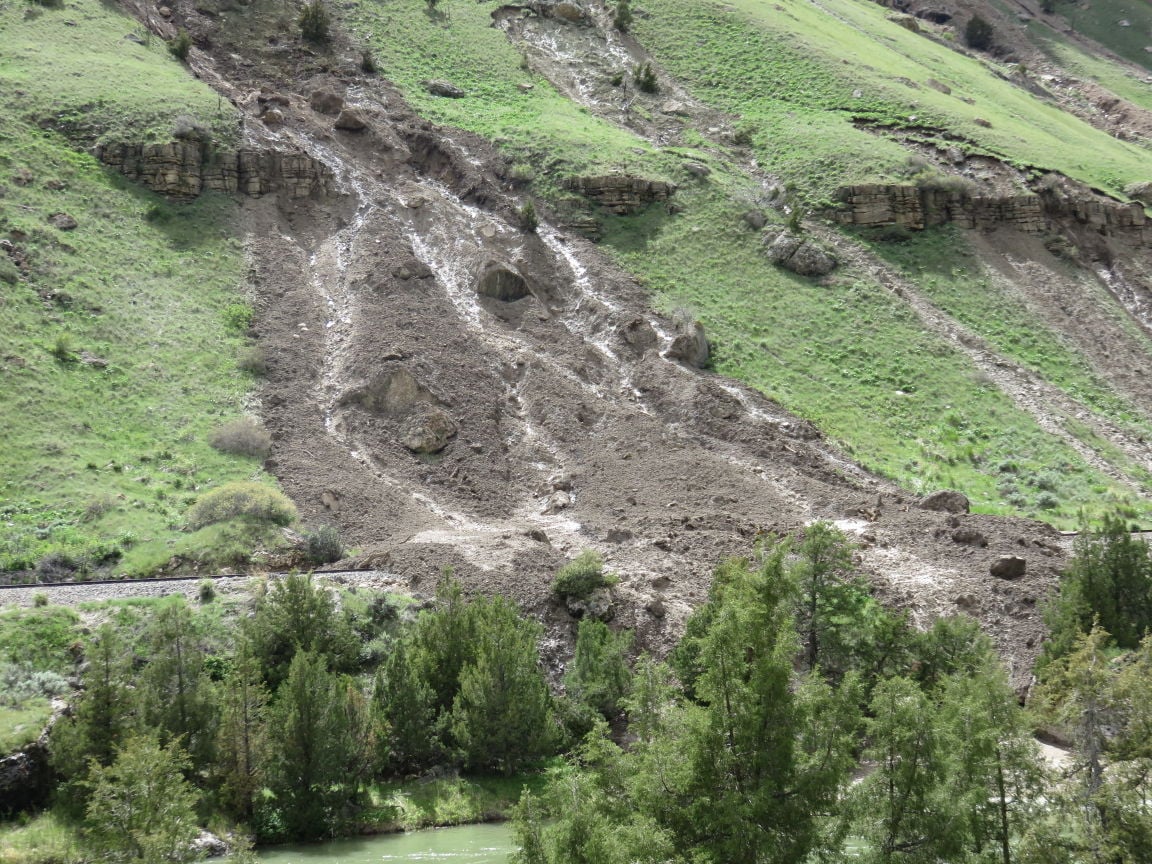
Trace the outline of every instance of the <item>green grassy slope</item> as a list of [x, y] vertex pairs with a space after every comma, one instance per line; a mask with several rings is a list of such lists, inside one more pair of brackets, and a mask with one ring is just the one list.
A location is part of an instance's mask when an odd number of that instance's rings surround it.
[[[26, 569], [46, 561], [87, 571], [102, 564], [113, 572], [144, 572], [216, 539], [179, 534], [183, 514], [199, 489], [260, 471], [255, 461], [217, 453], [206, 441], [223, 418], [238, 415], [249, 383], [236, 367], [245, 339], [236, 325], [247, 309], [239, 292], [245, 259], [235, 234], [236, 204], [210, 195], [188, 206], [175, 206], [107, 171], [77, 148], [94, 140], [141, 140], [138, 136], [163, 138], [177, 116], [191, 113], [206, 122], [217, 116], [217, 96], [168, 56], [161, 43], [148, 48], [123, 39], [136, 25], [95, 0], [78, 0], [65, 10], [47, 10], [26, 21], [22, 5], [0, 9], [0, 89], [16, 98], [0, 100], [0, 181], [4, 187], [0, 235], [13, 243], [11, 255], [0, 254], [0, 289], [5, 325], [0, 341], [0, 526], [0, 569]], [[79, 222], [75, 231], [60, 230], [48, 221], [54, 213], [67, 213]], [[40, 128], [39, 123], [68, 129], [76, 138]], [[219, 114], [219, 129], [235, 125], [231, 114]], [[82, 114], [88, 118], [80, 125], [67, 118]]]
[[[675, 217], [655, 209], [637, 217], [607, 217], [603, 245], [653, 290], [655, 302], [666, 309], [686, 308], [702, 320], [716, 344], [716, 369], [746, 381], [817, 425], [862, 463], [917, 490], [946, 486], [962, 488], [983, 512], [1026, 513], [1071, 526], [1080, 507], [1095, 510], [1118, 503], [1144, 513], [1149, 505], [1135, 500], [1146, 473], [1071, 417], [1064, 425], [1111, 466], [1120, 482], [1086, 465], [1070, 444], [1050, 434], [988, 381], [970, 360], [924, 328], [904, 303], [862, 273], [843, 271], [829, 288], [780, 272], [763, 260], [756, 236], [738, 218], [752, 194], [747, 181], [716, 160], [708, 183], [694, 183], [675, 170], [676, 148], [658, 149], [573, 107], [546, 83], [521, 70], [518, 51], [490, 24], [489, 7], [462, 0], [444, 0], [431, 15], [418, 5], [369, 1], [352, 12], [352, 27], [376, 50], [382, 69], [426, 117], [489, 136], [514, 160], [530, 162], [539, 171], [535, 191], [550, 198], [564, 172], [606, 166], [669, 175], [682, 184]], [[758, 163], [794, 187], [809, 206], [829, 200], [838, 185], [895, 176], [910, 154], [895, 141], [862, 128], [862, 122], [911, 130], [924, 141], [948, 141], [1037, 170], [1057, 170], [1115, 192], [1146, 174], [1147, 151], [1115, 140], [1006, 82], [986, 58], [966, 56], [885, 20], [886, 9], [858, 0], [711, 3], [685, 0], [651, 0], [633, 26], [638, 39], [700, 99], [733, 113], [752, 134]], [[892, 260], [935, 303], [988, 338], [999, 350], [1045, 377], [1089, 411], [1142, 430], [1148, 419], [1111, 389], [1070, 349], [1039, 327], [1022, 336], [1027, 310], [996, 291], [951, 237], [926, 235]], [[474, 95], [458, 101], [431, 97], [419, 83], [428, 78], [447, 78]], [[925, 274], [917, 260], [935, 249], [943, 274]], [[925, 85], [932, 77], [953, 89], [948, 96]], [[537, 85], [527, 94], [515, 87], [527, 79]]]

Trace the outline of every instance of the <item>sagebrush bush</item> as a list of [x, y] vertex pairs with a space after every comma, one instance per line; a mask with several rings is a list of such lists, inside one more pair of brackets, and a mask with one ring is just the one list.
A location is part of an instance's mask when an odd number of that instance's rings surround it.
[[637, 88], [643, 92], [648, 93], [656, 93], [658, 90], [658, 81], [656, 75], [648, 61], [643, 64], [636, 66], [633, 73], [634, 78]]
[[215, 600], [216, 595], [214, 583], [212, 579], [204, 579], [199, 582], [198, 589], [198, 601], [202, 604], [208, 604]]
[[210, 438], [210, 443], [213, 448], [226, 453], [256, 458], [264, 458], [270, 450], [272, 441], [271, 436], [263, 426], [251, 418], [242, 418], [227, 423], [217, 429]]
[[259, 346], [253, 346], [242, 351], [237, 360], [237, 365], [240, 370], [257, 377], [262, 377], [268, 373], [267, 357], [263, 349]]
[[296, 508], [288, 498], [276, 489], [260, 483], [248, 481], [239, 481], [223, 485], [200, 496], [187, 513], [186, 520], [188, 527], [194, 530], [218, 523], [240, 518], [282, 526], [290, 525], [296, 518]]
[[225, 309], [223, 314], [226, 327], [236, 332], [245, 332], [251, 327], [254, 316], [254, 311], [250, 305], [243, 303], [231, 303]]
[[593, 550], [584, 550], [573, 560], [559, 569], [552, 584], [552, 591], [558, 598], [586, 599], [597, 589], [614, 585], [619, 581], [615, 575], [604, 571], [602, 556]]
[[298, 22], [302, 36], [306, 41], [316, 44], [324, 44], [329, 40], [330, 32], [330, 18], [324, 3], [319, 0], [312, 0], [312, 2], [306, 3], [299, 17]]
[[521, 230], [527, 233], [533, 233], [537, 230], [538, 224], [538, 219], [533, 201], [529, 198], [520, 208], [518, 214], [520, 226]]
[[64, 695], [71, 689], [65, 677], [53, 671], [38, 671], [28, 664], [20, 663], [0, 663], [0, 705], [18, 708], [22, 707], [28, 700], [39, 697], [54, 698]]
[[304, 534], [307, 545], [307, 555], [312, 564], [319, 565], [332, 563], [344, 557], [344, 547], [338, 531], [330, 525], [323, 525]]
[[378, 71], [378, 66], [373, 53], [370, 50], [366, 49], [361, 52], [360, 68], [361, 72], [369, 75], [374, 74]]
[[618, 30], [622, 32], [628, 32], [633, 22], [633, 14], [631, 10], [629, 0], [618, 0], [613, 18], [613, 26]]

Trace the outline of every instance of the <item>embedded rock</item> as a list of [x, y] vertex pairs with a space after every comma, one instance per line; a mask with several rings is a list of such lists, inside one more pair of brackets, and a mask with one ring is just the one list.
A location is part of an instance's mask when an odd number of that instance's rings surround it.
[[917, 503], [921, 509], [958, 514], [968, 514], [970, 507], [969, 499], [962, 493], [952, 490], [940, 490], [924, 497]]
[[1016, 556], [1010, 556], [1006, 555], [998, 558], [990, 567], [990, 574], [995, 577], [1009, 580], [1019, 578], [1026, 574], [1026, 559]]
[[458, 431], [458, 427], [454, 419], [442, 408], [434, 407], [409, 419], [401, 431], [400, 442], [411, 451], [422, 454], [432, 454], [443, 450]]
[[951, 539], [958, 544], [968, 545], [983, 548], [988, 546], [988, 542], [984, 534], [974, 529], [968, 528], [958, 528], [951, 534]]
[[815, 241], [786, 231], [774, 232], [770, 231], [765, 234], [764, 241], [768, 258], [774, 264], [802, 276], [822, 276], [831, 272], [839, 263], [831, 252]]
[[441, 80], [426, 80], [421, 82], [424, 87], [430, 94], [446, 98], [463, 98], [467, 95], [465, 91], [457, 86], [449, 82]]
[[305, 153], [247, 149], [214, 153], [201, 142], [184, 140], [160, 144], [98, 146], [93, 153], [98, 161], [119, 171], [127, 177], [166, 197], [179, 200], [189, 200], [208, 190], [231, 194], [240, 193], [255, 197], [279, 191], [291, 198], [302, 198], [331, 192], [332, 176], [330, 169]]
[[76, 219], [69, 214], [60, 212], [52, 214], [47, 218], [50, 224], [60, 230], [67, 231], [74, 230], [78, 225]]

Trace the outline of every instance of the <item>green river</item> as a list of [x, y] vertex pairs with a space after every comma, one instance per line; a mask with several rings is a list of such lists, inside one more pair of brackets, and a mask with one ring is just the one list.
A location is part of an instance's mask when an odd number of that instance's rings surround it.
[[323, 843], [274, 847], [258, 850], [258, 857], [262, 864], [405, 864], [409, 862], [443, 862], [447, 864], [506, 864], [515, 848], [509, 824], [487, 823], [332, 841]]

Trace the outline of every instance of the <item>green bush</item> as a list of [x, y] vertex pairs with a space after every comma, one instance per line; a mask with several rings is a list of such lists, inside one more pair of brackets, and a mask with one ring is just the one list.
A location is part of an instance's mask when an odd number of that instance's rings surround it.
[[310, 561], [316, 565], [332, 563], [344, 557], [345, 551], [338, 530], [329, 525], [323, 525], [313, 531], [309, 531], [305, 535], [307, 546], [307, 554]]
[[361, 54], [360, 67], [361, 72], [370, 75], [374, 74], [379, 70], [373, 53], [368, 49], [364, 49]]
[[643, 92], [648, 93], [656, 93], [658, 90], [658, 84], [656, 76], [649, 62], [643, 64], [637, 65], [633, 71], [633, 75], [637, 88]]
[[324, 44], [328, 42], [330, 35], [330, 18], [325, 6], [320, 0], [313, 0], [304, 6], [299, 17], [298, 22], [303, 39], [314, 44]]
[[965, 29], [965, 40], [967, 45], [976, 50], [985, 51], [992, 47], [994, 35], [994, 28], [988, 21], [978, 15], [974, 15], [968, 22]]
[[585, 550], [558, 571], [552, 584], [552, 591], [559, 598], [587, 599], [597, 589], [614, 586], [619, 580], [615, 575], [604, 571], [602, 557], [593, 550]]
[[254, 311], [250, 305], [243, 303], [231, 303], [225, 309], [223, 314], [226, 326], [231, 330], [242, 333], [247, 331], [251, 327], [254, 316]]
[[630, 6], [630, 0], [618, 0], [613, 18], [613, 26], [618, 30], [622, 32], [628, 32], [631, 26], [633, 19], [633, 15]]
[[168, 50], [174, 57], [183, 62], [186, 62], [193, 43], [191, 38], [186, 30], [181, 29], [178, 33], [168, 44]]
[[262, 377], [268, 373], [267, 357], [263, 349], [258, 346], [253, 346], [242, 351], [237, 361], [237, 365], [240, 370], [256, 377]]
[[186, 518], [187, 526], [194, 530], [218, 523], [240, 518], [282, 526], [290, 525], [297, 517], [296, 508], [288, 498], [276, 489], [260, 483], [248, 481], [227, 483], [202, 495], [189, 510]]
[[518, 215], [521, 230], [527, 233], [534, 233], [538, 226], [538, 220], [533, 201], [528, 198], [519, 210]]
[[207, 604], [213, 602], [216, 596], [215, 588], [213, 580], [207, 578], [200, 581], [198, 588], [198, 601], [202, 604]]
[[217, 429], [211, 437], [210, 444], [214, 449], [230, 454], [262, 459], [267, 455], [272, 443], [271, 435], [256, 421], [250, 418], [242, 418], [225, 424]]

